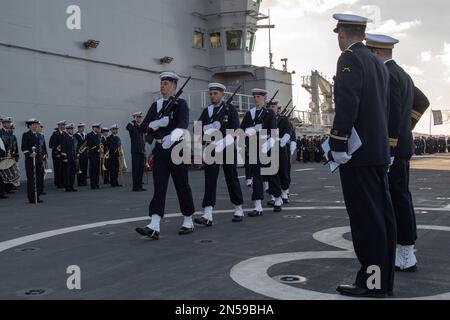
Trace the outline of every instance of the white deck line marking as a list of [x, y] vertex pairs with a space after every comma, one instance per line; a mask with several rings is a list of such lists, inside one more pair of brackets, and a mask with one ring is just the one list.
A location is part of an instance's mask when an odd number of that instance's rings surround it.
[[313, 171], [316, 169], [314, 168], [309, 168], [305, 169], [299, 169], [293, 171], [295, 172], [300, 172]]
[[[40, 240], [79, 231], [88, 230], [113, 225], [124, 224], [148, 220], [148, 216], [143, 217], [138, 217], [126, 219], [104, 221], [100, 222], [64, 228], [38, 233], [1, 242], [0, 243], [0, 253], [13, 248], [26, 244]], [[307, 211], [316, 210], [346, 210], [346, 208], [341, 206], [311, 206], [309, 207], [287, 207], [283, 208], [283, 211], [299, 211], [303, 210]], [[416, 208], [416, 210], [431, 211], [446, 212], [450, 211], [450, 208]], [[166, 214], [164, 218], [170, 218], [181, 217], [182, 213], [174, 213], [170, 214]], [[233, 210], [216, 210], [214, 214], [232, 213], [235, 211]], [[264, 211], [271, 211], [273, 208], [265, 208]], [[245, 212], [253, 211], [251, 209], [246, 209]], [[198, 212], [195, 214], [202, 214], [202, 212]]]

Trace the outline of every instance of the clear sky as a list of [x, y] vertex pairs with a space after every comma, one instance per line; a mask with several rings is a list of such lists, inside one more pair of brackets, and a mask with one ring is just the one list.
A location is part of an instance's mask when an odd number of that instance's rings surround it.
[[[295, 70], [294, 81], [294, 99], [299, 109], [305, 110], [309, 107], [310, 96], [301, 86], [301, 76], [309, 75], [312, 70], [318, 70], [330, 78], [335, 74], [337, 60], [340, 54], [336, 34], [332, 32], [337, 22], [332, 18], [333, 13], [352, 13], [369, 17], [375, 21], [368, 26], [368, 32], [387, 34], [398, 38], [401, 42], [395, 49], [394, 58], [413, 78], [416, 85], [427, 94], [434, 110], [450, 110], [450, 31], [450, 20], [448, 16], [450, 2], [443, 0], [430, 0], [424, 1], [406, 0], [263, 0], [261, 9], [264, 14], [270, 7], [272, 19], [271, 23], [276, 25], [276, 29], [272, 31], [272, 44], [275, 66], [281, 70], [281, 58], [288, 58], [288, 71]], [[262, 29], [258, 31], [253, 63], [257, 65], [269, 65], [268, 44], [268, 30]], [[430, 116], [427, 112], [416, 128], [416, 132], [429, 133]], [[432, 133], [450, 135], [450, 125], [433, 126]], [[265, 25], [268, 21], [261, 21]]]

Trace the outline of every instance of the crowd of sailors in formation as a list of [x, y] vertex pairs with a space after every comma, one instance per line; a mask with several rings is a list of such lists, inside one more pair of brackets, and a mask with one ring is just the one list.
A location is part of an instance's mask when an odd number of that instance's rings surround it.
[[440, 136], [422, 136], [414, 138], [414, 151], [415, 155], [427, 155], [447, 153], [450, 152], [450, 137]]

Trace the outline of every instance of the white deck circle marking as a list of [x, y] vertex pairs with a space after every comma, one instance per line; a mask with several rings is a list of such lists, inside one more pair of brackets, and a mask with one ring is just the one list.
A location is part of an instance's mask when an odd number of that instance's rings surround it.
[[[306, 252], [284, 253], [251, 258], [236, 265], [231, 269], [230, 275], [233, 280], [241, 286], [254, 292], [271, 298], [283, 300], [347, 300], [351, 298], [335, 294], [322, 293], [310, 290], [302, 289], [279, 283], [269, 276], [267, 272], [272, 266], [287, 262], [303, 260], [356, 258], [351, 242], [343, 238], [344, 234], [350, 232], [350, 227], [340, 227], [323, 230], [314, 234], [313, 238], [323, 243], [340, 248], [346, 251], [326, 251]], [[408, 299], [406, 300], [439, 300], [450, 299], [450, 292], [442, 294]], [[441, 231], [450, 231], [450, 227], [424, 225], [418, 227], [419, 229]]]

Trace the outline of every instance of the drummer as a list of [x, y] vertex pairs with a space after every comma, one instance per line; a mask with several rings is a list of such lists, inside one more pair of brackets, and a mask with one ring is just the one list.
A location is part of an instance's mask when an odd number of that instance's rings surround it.
[[[6, 148], [5, 144], [3, 140], [3, 136], [0, 131], [0, 163], [4, 157], [5, 159], [7, 154], [6, 152]], [[8, 198], [6, 195], [5, 184], [0, 176], [0, 199], [6, 199]], [[4, 130], [2, 129], [0, 129], [0, 130]]]
[[[1, 117], [0, 122], [1, 122], [0, 129], [0, 162], [6, 161], [11, 155], [11, 136], [10, 127], [13, 120], [9, 117]], [[0, 178], [0, 199], [6, 199], [9, 197], [5, 195], [14, 193], [9, 187], [7, 183]]]

